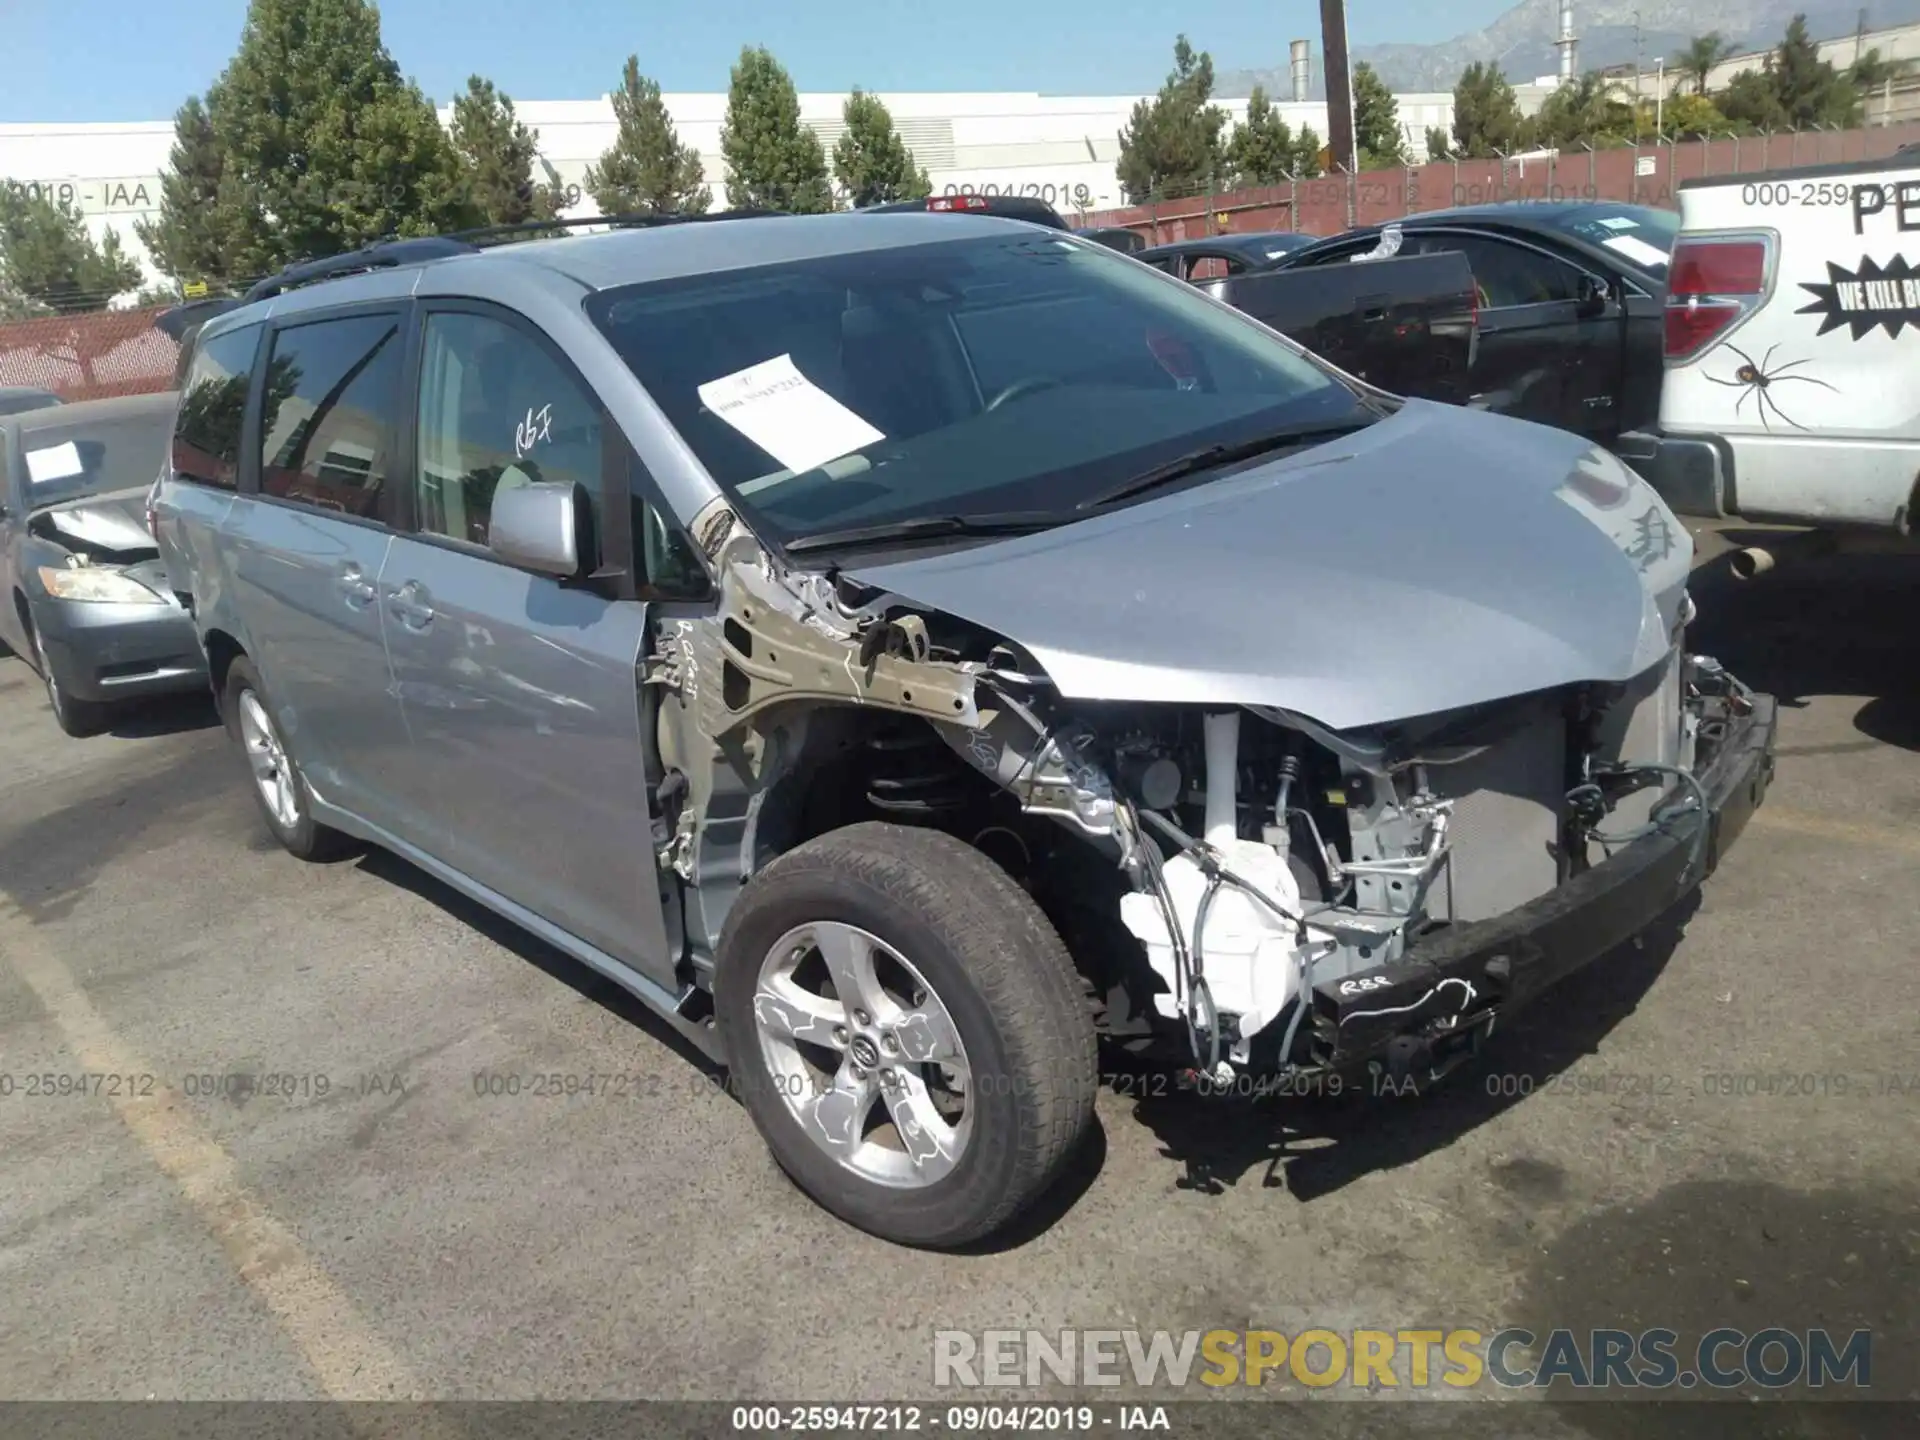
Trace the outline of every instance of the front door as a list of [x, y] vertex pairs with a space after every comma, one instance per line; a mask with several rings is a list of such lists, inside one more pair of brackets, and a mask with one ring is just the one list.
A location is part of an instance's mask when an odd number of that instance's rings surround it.
[[626, 504], [624, 442], [592, 392], [535, 330], [490, 306], [428, 307], [423, 322], [412, 533], [397, 536], [380, 584], [394, 675], [414, 747], [401, 790], [422, 847], [480, 884], [664, 985], [672, 982], [651, 829], [638, 678], [647, 607], [593, 581], [569, 583], [509, 567], [487, 549], [490, 506], [500, 487], [538, 482], [576, 481], [591, 498], [596, 546], [607, 538], [615, 508]]
[[246, 617], [245, 643], [277, 713], [282, 732], [315, 794], [380, 829], [393, 829], [392, 780], [409, 753], [400, 710], [391, 689], [377, 584], [392, 538], [385, 519], [398, 459], [406, 311], [388, 307], [278, 327], [270, 337], [262, 380], [258, 475], [247, 475], [222, 527], [240, 594], [232, 610]]
[[1506, 237], [1440, 230], [1422, 232], [1414, 240], [1415, 253], [1463, 252], [1467, 256], [1479, 294], [1479, 339], [1471, 377], [1473, 405], [1598, 438], [1613, 433], [1620, 371], [1621, 315], [1617, 300], [1609, 297], [1597, 311], [1582, 302], [1583, 271], [1537, 248]]

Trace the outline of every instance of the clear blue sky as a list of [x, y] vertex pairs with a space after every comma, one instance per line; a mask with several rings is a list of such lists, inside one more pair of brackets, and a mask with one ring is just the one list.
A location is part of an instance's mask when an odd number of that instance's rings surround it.
[[[1257, 0], [1194, 0], [1173, 4], [1139, 0], [756, 0], [386, 0], [381, 6], [386, 43], [403, 69], [442, 104], [477, 70], [520, 99], [586, 98], [611, 88], [629, 51], [667, 91], [721, 91], [742, 44], [764, 43], [786, 64], [802, 90], [1035, 90], [1058, 94], [1125, 93], [1155, 88], [1168, 69], [1174, 33], [1182, 29], [1224, 69], [1285, 65], [1288, 40], [1306, 35], [1319, 55], [1317, 3], [1301, 0], [1280, 7]], [[8, 0], [0, 5], [0, 123], [167, 119], [187, 95], [205, 90], [236, 47], [246, 0]], [[1350, 0], [1351, 43], [1435, 41], [1482, 26], [1513, 0], [1470, 0], [1452, 7], [1411, 0]]]

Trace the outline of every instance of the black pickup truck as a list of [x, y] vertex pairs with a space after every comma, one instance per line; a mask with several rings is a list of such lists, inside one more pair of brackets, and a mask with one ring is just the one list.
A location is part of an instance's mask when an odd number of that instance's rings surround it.
[[1198, 287], [1275, 329], [1345, 371], [1395, 394], [1465, 405], [1471, 394], [1469, 379], [1477, 343], [1474, 281], [1468, 260], [1457, 252], [1362, 261], [1305, 271], [1253, 271], [1197, 283]]

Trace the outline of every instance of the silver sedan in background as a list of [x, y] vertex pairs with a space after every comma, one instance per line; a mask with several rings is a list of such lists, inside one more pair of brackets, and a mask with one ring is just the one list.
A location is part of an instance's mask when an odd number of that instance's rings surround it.
[[144, 515], [145, 493], [166, 458], [178, 397], [170, 392], [49, 406], [0, 417], [0, 638], [40, 673], [57, 723], [69, 734], [85, 735], [107, 724], [110, 706], [120, 701], [206, 687], [205, 663], [189, 617], [168, 584]]

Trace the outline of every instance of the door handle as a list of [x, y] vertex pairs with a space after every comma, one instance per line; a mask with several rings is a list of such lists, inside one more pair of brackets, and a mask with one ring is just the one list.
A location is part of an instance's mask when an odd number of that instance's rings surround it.
[[435, 616], [435, 610], [426, 601], [425, 591], [417, 581], [408, 581], [391, 592], [388, 602], [389, 609], [400, 623], [413, 630], [426, 630]]
[[376, 586], [366, 578], [358, 565], [350, 563], [342, 567], [336, 578], [336, 584], [350, 608], [360, 609], [373, 602], [377, 596]]

